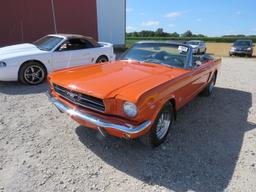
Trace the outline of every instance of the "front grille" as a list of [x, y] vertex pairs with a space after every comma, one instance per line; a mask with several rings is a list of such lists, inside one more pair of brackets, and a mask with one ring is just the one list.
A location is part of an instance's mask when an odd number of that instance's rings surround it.
[[54, 84], [54, 90], [63, 98], [73, 103], [81, 106], [87, 108], [103, 112], [105, 111], [105, 106], [103, 100], [101, 99], [90, 96], [67, 89], [58, 85]]

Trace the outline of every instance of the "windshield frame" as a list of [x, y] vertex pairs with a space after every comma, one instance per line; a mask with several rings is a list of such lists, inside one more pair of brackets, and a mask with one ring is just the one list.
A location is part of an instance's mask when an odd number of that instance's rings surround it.
[[[168, 66], [171, 68], [176, 68], [185, 69], [189, 69], [192, 65], [192, 56], [191, 58], [192, 52], [192, 47], [189, 45], [180, 43], [172, 42], [165, 42], [167, 41], [159, 42], [144, 41], [142, 42], [138, 42], [132, 45], [132, 46], [119, 56], [118, 60], [122, 61], [128, 61], [128, 59], [124, 59], [125, 55], [127, 55], [130, 51], [132, 49], [137, 45], [140, 44], [161, 44], [166, 45], [164, 44], [171, 46], [183, 46], [188, 48], [187, 54], [185, 59], [184, 66], [182, 67], [178, 67], [171, 65]], [[167, 65], [169, 64], [154, 63], [152, 64], [163, 65]], [[140, 62], [142, 63], [146, 63], [144, 62], [135, 60], [131, 60], [134, 61]]]
[[[46, 36], [45, 36], [37, 40], [32, 43], [34, 45], [39, 49], [43, 51], [49, 51], [47, 52], [55, 51], [55, 49], [59, 47], [66, 39], [64, 37], [52, 35], [48, 35]], [[50, 49], [45, 49], [42, 47], [41, 47], [38, 45], [36, 43], [44, 39], [45, 39], [48, 38], [53, 38], [61, 40], [54, 46]]]

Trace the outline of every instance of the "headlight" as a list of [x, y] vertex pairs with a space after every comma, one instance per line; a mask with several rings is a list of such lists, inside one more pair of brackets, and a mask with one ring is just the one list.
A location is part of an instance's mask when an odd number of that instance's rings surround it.
[[232, 48], [229, 50], [234, 51], [237, 49], [235, 47], [230, 47]]
[[251, 48], [247, 48], [248, 51], [251, 51], [253, 49]]
[[1, 62], [0, 60], [0, 67], [6, 67], [7, 66], [5, 62]]
[[128, 116], [130, 117], [134, 117], [136, 116], [138, 112], [137, 110], [137, 106], [133, 103], [129, 102], [125, 102], [123, 106], [124, 113]]

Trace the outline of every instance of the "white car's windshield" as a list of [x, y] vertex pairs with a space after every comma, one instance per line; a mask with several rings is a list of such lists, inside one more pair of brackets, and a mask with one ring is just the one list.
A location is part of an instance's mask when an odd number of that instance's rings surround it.
[[251, 42], [249, 41], [236, 41], [234, 44], [234, 46], [251, 46]]
[[63, 38], [51, 36], [48, 36], [44, 37], [34, 42], [33, 44], [36, 46], [40, 49], [46, 51], [50, 51], [58, 45], [63, 39]]
[[191, 41], [187, 43], [190, 45], [199, 45], [199, 43], [201, 42]]
[[185, 67], [188, 55], [189, 48], [187, 46], [175, 44], [167, 43], [139, 43], [137, 44], [136, 44], [125, 53], [120, 59], [123, 60], [135, 60], [141, 62], [153, 63], [165, 65], [172, 67], [184, 68]]

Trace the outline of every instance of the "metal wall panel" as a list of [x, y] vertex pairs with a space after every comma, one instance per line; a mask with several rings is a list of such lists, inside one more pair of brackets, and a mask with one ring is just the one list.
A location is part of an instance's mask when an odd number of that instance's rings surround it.
[[74, 33], [83, 35], [87, 35], [91, 36], [97, 40], [98, 39], [97, 24], [96, 0], [55, 0], [54, 2], [56, 18], [56, 24], [58, 32], [59, 33]]
[[[56, 19], [57, 33], [76, 33], [84, 35], [88, 35], [92, 36], [97, 39], [98, 38], [97, 25], [96, 0], [38, 0], [1, 0], [0, 4], [1, 8], [0, 17], [0, 46], [8, 45], [18, 43], [27, 42], [31, 42], [43, 36], [51, 33], [55, 33], [54, 17], [53, 13], [55, 12]], [[54, 5], [54, 12], [52, 8], [52, 1], [53, 1]]]
[[10, 44], [26, 42], [30, 42], [46, 34], [54, 32], [53, 27], [52, 11], [51, 8], [50, 0], [39, 1], [29, 0], [9, 0], [1, 3], [0, 21], [1, 25], [0, 32], [0, 46]]
[[120, 45], [121, 46], [125, 45], [126, 20], [126, 0], [97, 0], [97, 7], [98, 27], [99, 41], [103, 41], [110, 42], [116, 45], [116, 46]]

